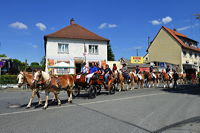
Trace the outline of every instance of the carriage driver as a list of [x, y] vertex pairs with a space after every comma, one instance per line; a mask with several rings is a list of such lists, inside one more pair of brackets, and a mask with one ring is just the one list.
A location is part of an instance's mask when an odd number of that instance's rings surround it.
[[86, 63], [84, 62], [82, 67], [81, 68], [81, 74], [87, 74], [88, 72], [88, 68], [86, 67]]
[[108, 82], [108, 78], [112, 73], [111, 69], [110, 69], [108, 64], [106, 64], [106, 67], [103, 74], [104, 74], [105, 83], [107, 84]]
[[90, 73], [87, 75], [86, 76], [87, 82], [88, 84], [90, 80], [93, 75], [98, 72], [97, 66], [96, 68], [94, 61], [92, 64], [92, 65], [89, 70]]
[[127, 71], [128, 69], [126, 65], [126, 63], [121, 64], [123, 65], [121, 69], [120, 69], [122, 73], [123, 77], [129, 80], [130, 80], [130, 77]]

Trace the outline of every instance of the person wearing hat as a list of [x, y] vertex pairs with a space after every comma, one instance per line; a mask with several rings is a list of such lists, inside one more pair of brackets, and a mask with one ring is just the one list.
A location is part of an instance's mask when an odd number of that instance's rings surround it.
[[120, 69], [124, 78], [130, 80], [130, 77], [128, 73], [128, 69], [125, 62], [124, 64], [123, 62], [122, 67], [121, 69]]

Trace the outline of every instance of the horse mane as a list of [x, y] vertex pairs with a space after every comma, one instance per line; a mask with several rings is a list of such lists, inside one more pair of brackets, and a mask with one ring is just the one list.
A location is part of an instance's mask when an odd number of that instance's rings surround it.
[[44, 80], [45, 81], [49, 80], [51, 77], [47, 72], [42, 71], [41, 73]]

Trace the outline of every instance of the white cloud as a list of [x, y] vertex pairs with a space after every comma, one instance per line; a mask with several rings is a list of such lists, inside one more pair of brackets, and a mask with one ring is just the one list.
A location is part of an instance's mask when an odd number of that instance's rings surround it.
[[101, 29], [103, 29], [107, 27], [107, 23], [103, 23], [101, 24], [100, 24], [98, 28]]
[[40, 22], [35, 25], [37, 27], [42, 31], [46, 30], [46, 25]]
[[110, 28], [116, 28], [117, 26], [118, 25], [114, 24], [103, 23], [98, 26], [99, 29]]
[[187, 26], [179, 28], [178, 27], [177, 31], [181, 31], [186, 30], [192, 27], [190, 26]]
[[151, 21], [152, 25], [160, 25], [162, 22], [158, 20], [153, 20]]
[[33, 48], [38, 48], [38, 46], [36, 45], [32, 45]]
[[155, 20], [153, 20], [151, 22], [151, 24], [154, 25], [166, 24], [172, 21], [172, 18], [168, 16], [161, 19]]
[[172, 21], [172, 18], [168, 16], [164, 18], [162, 18], [162, 22], [165, 24], [166, 24]]
[[108, 24], [108, 28], [116, 28], [118, 26], [115, 24]]
[[25, 24], [21, 22], [17, 22], [19, 21], [15, 22], [9, 25], [10, 27], [18, 29], [28, 29], [28, 26]]

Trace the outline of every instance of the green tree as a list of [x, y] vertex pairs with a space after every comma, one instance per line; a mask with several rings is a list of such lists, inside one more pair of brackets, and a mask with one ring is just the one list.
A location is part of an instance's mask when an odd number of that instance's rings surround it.
[[24, 62], [19, 61], [21, 60], [16, 59], [12, 59], [13, 64], [15, 65], [14, 68], [15, 69], [19, 71], [25, 71], [25, 70], [27, 66], [28, 65]]
[[38, 62], [32, 62], [30, 65], [31, 67], [37, 69], [37, 68], [41, 68], [41, 67]]
[[110, 61], [114, 61], [115, 59], [115, 57], [110, 44], [108, 44], [107, 47], [107, 57], [108, 59], [106, 60]]
[[45, 56], [43, 56], [41, 62], [40, 60], [40, 64], [43, 70], [45, 70], [46, 62]]
[[4, 54], [0, 54], [0, 57], [8, 57]]

